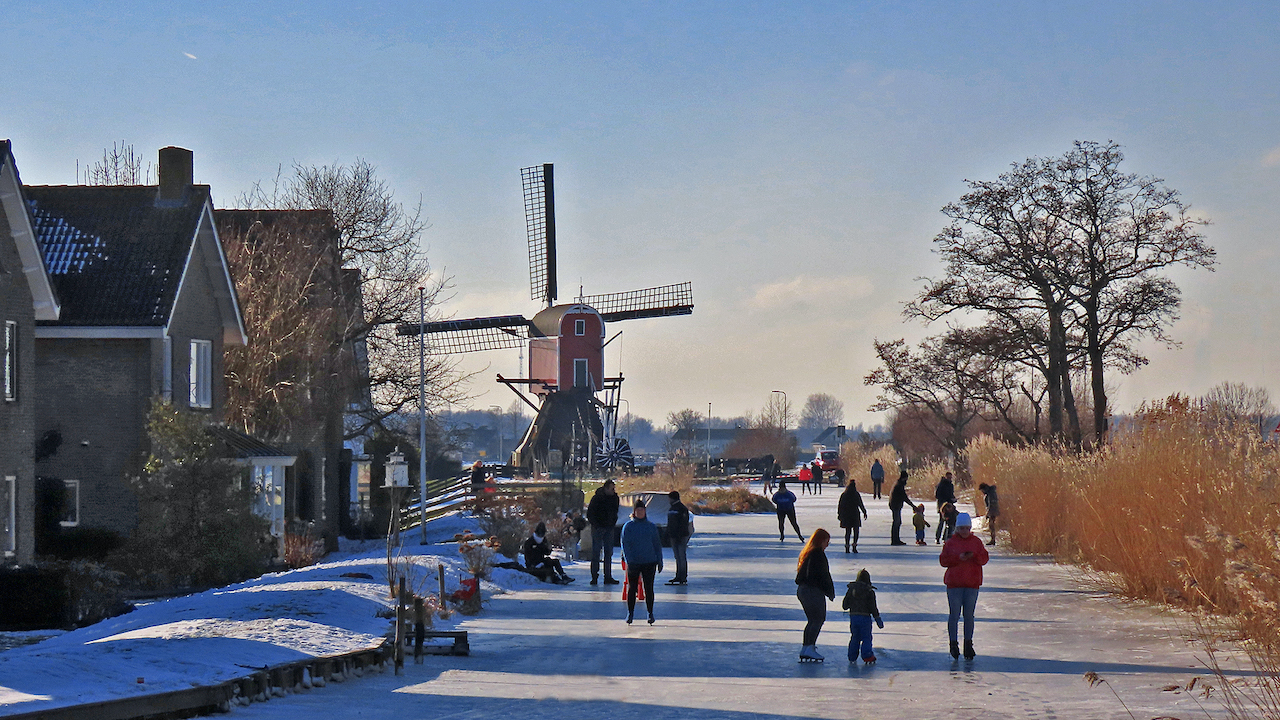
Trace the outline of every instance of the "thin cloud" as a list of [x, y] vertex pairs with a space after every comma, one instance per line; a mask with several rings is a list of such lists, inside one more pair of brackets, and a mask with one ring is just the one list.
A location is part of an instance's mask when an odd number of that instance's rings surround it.
[[1263, 158], [1262, 164], [1267, 167], [1271, 167], [1280, 166], [1280, 146], [1277, 146], [1269, 151]]
[[853, 299], [860, 299], [870, 296], [873, 290], [873, 284], [870, 279], [862, 276], [851, 276], [832, 278], [824, 278], [802, 275], [789, 280], [761, 286], [755, 293], [750, 302], [753, 307], [761, 309], [779, 309], [816, 303], [825, 304], [832, 304]]
[[184, 55], [188, 58], [193, 60], [197, 60], [198, 58], [194, 55], [190, 53], [186, 52], [183, 52], [183, 56]]

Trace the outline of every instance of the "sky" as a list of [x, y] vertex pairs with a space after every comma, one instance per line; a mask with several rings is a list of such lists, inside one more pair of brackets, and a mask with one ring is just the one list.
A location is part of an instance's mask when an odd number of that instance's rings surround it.
[[[6, 67], [0, 136], [10, 138], [25, 183], [71, 183], [114, 142], [130, 143], [148, 158], [166, 144], [194, 150], [196, 182], [211, 184], [217, 207], [235, 207], [237, 195], [292, 165], [371, 162], [405, 204], [420, 205], [430, 227], [422, 237], [434, 270], [453, 284], [439, 317], [531, 314], [519, 168], [554, 162], [561, 298], [692, 281], [694, 315], [617, 323], [623, 335], [606, 349], [606, 373], [622, 372], [627, 410], [661, 422], [671, 410], [688, 407], [728, 417], [761, 410], [773, 390], [784, 391], [797, 410], [809, 393], [828, 392], [845, 403], [847, 425], [883, 422], [862, 379], [874, 368], [874, 339], [918, 338], [943, 330], [903, 319], [901, 306], [942, 270], [931, 241], [946, 223], [939, 209], [965, 192], [965, 179], [992, 179], [1016, 161], [1062, 154], [1076, 140], [1117, 141], [1126, 155], [1124, 170], [1163, 178], [1209, 225], [1204, 232], [1220, 257], [1216, 272], [1174, 270], [1185, 301], [1171, 333], [1180, 346], [1144, 345], [1150, 365], [1111, 381], [1116, 412], [1174, 393], [1198, 395], [1225, 379], [1280, 391], [1280, 295], [1275, 277], [1280, 267], [1280, 5], [1273, 2], [559, 3], [45, 3], [14, 0], [0, 29], [0, 59]], [[520, 373], [515, 350], [464, 356], [476, 408], [514, 400], [492, 377]]]

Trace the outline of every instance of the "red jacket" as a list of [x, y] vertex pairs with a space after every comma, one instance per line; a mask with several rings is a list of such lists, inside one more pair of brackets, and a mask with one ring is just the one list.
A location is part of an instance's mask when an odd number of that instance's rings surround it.
[[[952, 535], [944, 544], [939, 559], [940, 565], [947, 568], [944, 577], [944, 584], [949, 588], [977, 588], [982, 585], [983, 577], [982, 566], [988, 562], [989, 556], [983, 541], [979, 536], [971, 533], [968, 538], [962, 538], [958, 535]], [[961, 560], [960, 555], [964, 552], [974, 553], [968, 560]]]

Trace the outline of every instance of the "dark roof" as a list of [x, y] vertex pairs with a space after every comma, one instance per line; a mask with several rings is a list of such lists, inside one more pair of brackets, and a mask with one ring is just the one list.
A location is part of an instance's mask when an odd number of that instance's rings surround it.
[[236, 459], [248, 459], [258, 457], [292, 457], [291, 453], [270, 445], [246, 434], [225, 426], [207, 426], [204, 431], [222, 442]]
[[48, 272], [63, 305], [60, 320], [51, 324], [77, 326], [162, 326], [168, 323], [185, 265], [209, 194], [208, 185], [192, 185], [181, 204], [157, 203], [157, 186], [25, 186], [33, 221]]
[[847, 440], [848, 436], [845, 433], [845, 426], [832, 426], [827, 428], [814, 438], [812, 443], [824, 443], [829, 440]]

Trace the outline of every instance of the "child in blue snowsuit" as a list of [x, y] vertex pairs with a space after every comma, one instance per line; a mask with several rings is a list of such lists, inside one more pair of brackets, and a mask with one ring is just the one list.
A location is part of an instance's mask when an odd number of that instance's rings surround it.
[[872, 620], [882, 630], [884, 625], [877, 607], [874, 587], [867, 569], [861, 569], [856, 580], [847, 584], [847, 591], [844, 597], [842, 607], [850, 613], [851, 639], [848, 648], [848, 662], [856, 664], [859, 657], [868, 665], [876, 662], [872, 644]]

